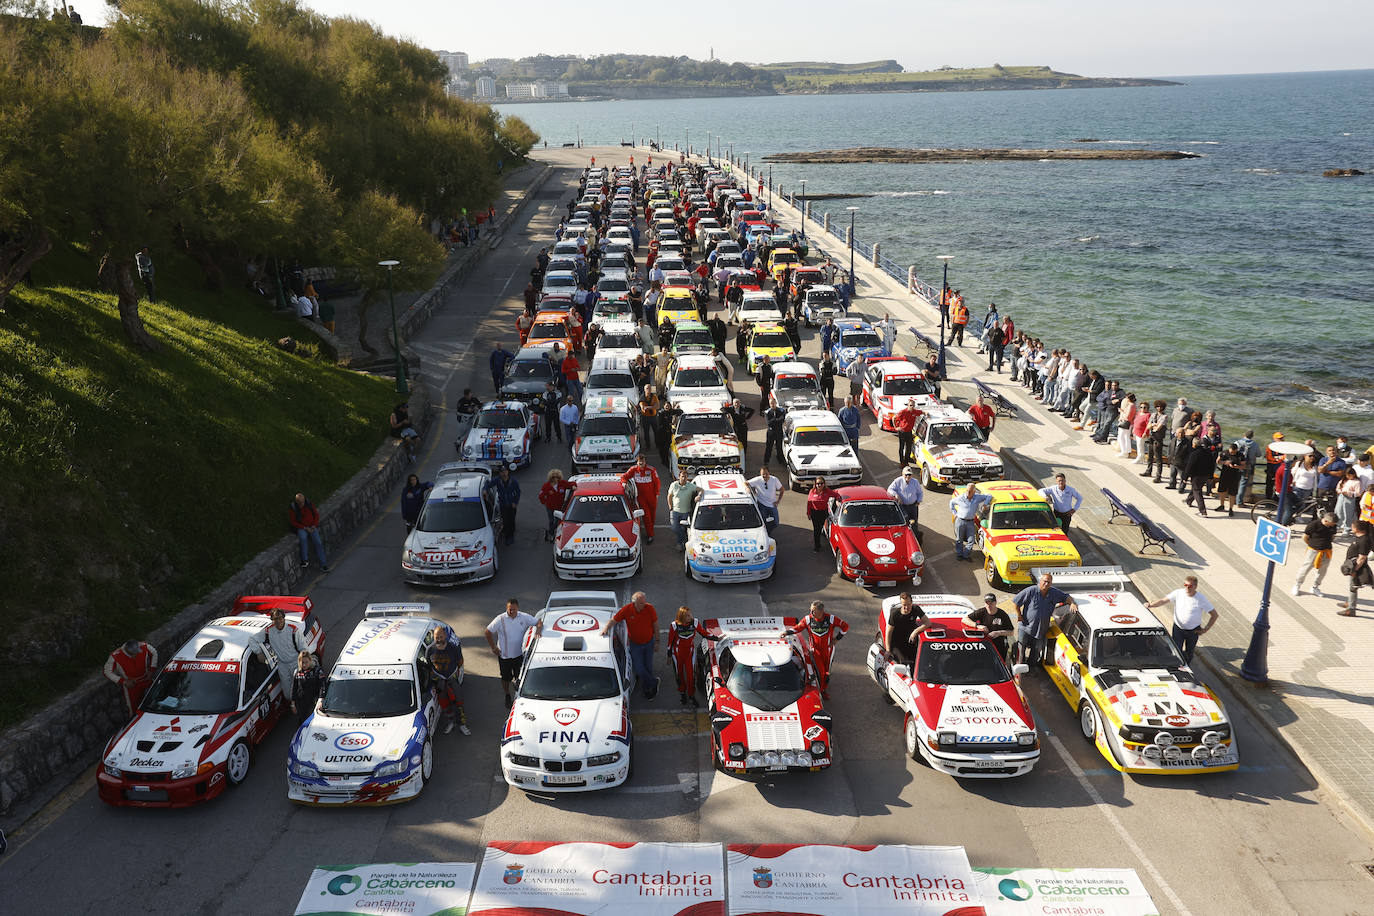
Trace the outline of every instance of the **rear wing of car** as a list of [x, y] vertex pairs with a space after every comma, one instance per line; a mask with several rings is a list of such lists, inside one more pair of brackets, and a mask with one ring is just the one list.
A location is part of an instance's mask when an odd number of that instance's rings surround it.
[[1099, 566], [1097, 567], [1057, 567], [1047, 568], [1037, 567], [1032, 569], [1033, 577], [1037, 582], [1042, 574], [1050, 574], [1054, 586], [1064, 591], [1091, 589], [1098, 591], [1127, 591], [1132, 583], [1121, 566]]
[[369, 619], [399, 617], [429, 617], [431, 613], [429, 602], [415, 602], [413, 603], [372, 603], [367, 605], [364, 611], [364, 619]]

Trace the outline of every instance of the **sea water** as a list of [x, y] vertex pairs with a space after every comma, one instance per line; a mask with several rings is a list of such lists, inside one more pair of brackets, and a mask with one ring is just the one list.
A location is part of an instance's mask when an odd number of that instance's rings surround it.
[[[1251, 426], [1265, 439], [1272, 430], [1327, 439], [1342, 432], [1358, 443], [1374, 437], [1374, 143], [1374, 70], [1319, 73], [1181, 77], [1182, 86], [1079, 90], [791, 96], [510, 105], [501, 110], [525, 119], [553, 147], [579, 138], [589, 146], [650, 139], [704, 153], [707, 143], [759, 167], [768, 153], [862, 146], [923, 147], [1135, 148], [1198, 152], [1194, 160], [969, 162], [920, 164], [771, 164], [771, 183], [793, 193], [805, 178], [807, 194], [872, 194], [855, 200], [814, 201], [813, 210], [847, 223], [849, 205], [857, 206], [855, 236], [939, 285], [939, 255], [950, 254], [950, 284], [962, 290], [977, 321], [989, 302], [1052, 346], [1064, 346], [1142, 397], [1189, 400], [1216, 409], [1228, 440]], [[1323, 178], [1323, 169], [1355, 167], [1372, 174], [1353, 178]]]

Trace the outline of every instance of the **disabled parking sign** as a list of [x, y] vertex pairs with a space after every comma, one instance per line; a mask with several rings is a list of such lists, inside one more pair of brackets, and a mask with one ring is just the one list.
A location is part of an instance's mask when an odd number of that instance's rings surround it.
[[1285, 565], [1291, 533], [1287, 527], [1265, 518], [1259, 518], [1257, 525], [1253, 547], [1254, 552], [1263, 558], [1279, 565]]

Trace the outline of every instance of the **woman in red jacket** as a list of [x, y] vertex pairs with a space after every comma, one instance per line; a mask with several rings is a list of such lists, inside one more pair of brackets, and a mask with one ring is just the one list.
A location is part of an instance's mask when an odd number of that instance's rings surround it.
[[807, 513], [813, 527], [813, 535], [814, 551], [820, 552], [822, 531], [828, 515], [830, 500], [836, 496], [836, 491], [827, 486], [823, 478], [817, 477], [812, 487], [807, 493]]
[[553, 514], [564, 507], [568, 493], [575, 489], [574, 485], [565, 480], [560, 469], [554, 468], [547, 475], [546, 482], [541, 488], [538, 497], [539, 502], [547, 509], [548, 525], [543, 537], [546, 542], [553, 540], [558, 526], [558, 521]]

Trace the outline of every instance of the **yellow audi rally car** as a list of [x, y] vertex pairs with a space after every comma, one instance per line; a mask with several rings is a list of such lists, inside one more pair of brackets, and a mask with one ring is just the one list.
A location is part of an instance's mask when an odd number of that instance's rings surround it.
[[1016, 481], [996, 480], [979, 483], [976, 490], [993, 498], [991, 504], [985, 507], [980, 519], [979, 546], [984, 555], [985, 572], [988, 583], [995, 587], [1029, 584], [1034, 581], [1031, 574], [1032, 567], [1060, 568], [1081, 566], [1080, 553], [1061, 528], [1047, 501], [1032, 484]]

